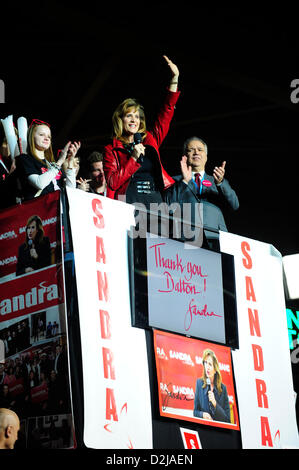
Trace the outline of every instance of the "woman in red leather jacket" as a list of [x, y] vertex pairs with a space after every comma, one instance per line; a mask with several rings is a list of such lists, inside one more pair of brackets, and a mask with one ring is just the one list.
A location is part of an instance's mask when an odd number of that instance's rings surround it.
[[172, 185], [174, 181], [165, 171], [160, 160], [159, 147], [168, 133], [169, 127], [180, 92], [177, 91], [179, 71], [177, 66], [165, 56], [163, 56], [169, 66], [172, 76], [165, 100], [152, 129], [147, 131], [143, 107], [134, 99], [126, 99], [116, 109], [112, 117], [113, 129], [113, 142], [104, 148], [104, 170], [108, 188], [107, 196], [119, 199], [131, 204], [142, 203], [149, 209], [149, 204], [163, 202], [163, 191]]

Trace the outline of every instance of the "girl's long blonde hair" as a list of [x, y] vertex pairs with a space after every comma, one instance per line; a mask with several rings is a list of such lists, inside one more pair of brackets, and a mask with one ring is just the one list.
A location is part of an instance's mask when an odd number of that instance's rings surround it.
[[[30, 154], [39, 161], [41, 162], [44, 161], [40, 159], [37, 154], [34, 139], [35, 132], [38, 127], [42, 125], [49, 127], [46, 123], [42, 123], [44, 124], [33, 124], [33, 125], [29, 127], [28, 134], [28, 143], [30, 151]], [[52, 148], [52, 144], [51, 144], [48, 149], [44, 152], [45, 158], [48, 162], [55, 162], [55, 158], [54, 157]]]

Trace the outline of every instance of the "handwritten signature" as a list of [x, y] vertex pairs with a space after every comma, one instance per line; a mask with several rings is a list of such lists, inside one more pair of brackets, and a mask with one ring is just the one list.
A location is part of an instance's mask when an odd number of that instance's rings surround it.
[[194, 299], [192, 299], [189, 304], [189, 306], [188, 311], [187, 311], [185, 316], [184, 325], [185, 331], [189, 331], [191, 327], [193, 321], [193, 317], [197, 316], [204, 317], [222, 317], [222, 315], [218, 315], [213, 312], [208, 312], [207, 308], [208, 310], [207, 304], [201, 309], [197, 307], [194, 303]]
[[184, 401], [193, 401], [194, 398], [189, 398], [184, 394], [180, 391], [177, 392], [169, 391], [168, 388], [172, 387], [172, 383], [169, 383], [166, 388], [166, 395], [167, 396], [163, 397], [162, 404], [162, 410], [164, 411], [167, 409], [168, 403], [171, 398], [174, 399]]

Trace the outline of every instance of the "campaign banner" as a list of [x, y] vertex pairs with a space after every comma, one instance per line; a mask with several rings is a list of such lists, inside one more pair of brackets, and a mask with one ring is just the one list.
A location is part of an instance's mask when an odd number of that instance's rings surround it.
[[60, 193], [58, 191], [11, 208], [0, 213], [0, 259], [0, 276], [0, 338], [4, 351], [4, 358], [0, 366], [0, 407], [9, 408], [16, 412], [21, 422], [21, 429], [17, 446], [21, 448], [52, 448], [53, 436], [45, 440], [42, 434], [43, 423], [49, 422], [53, 430], [58, 416], [64, 424], [56, 432], [66, 439], [55, 440], [54, 448], [74, 448], [74, 430], [68, 352], [67, 318], [65, 304], [64, 279], [62, 257], [60, 213]]
[[[37, 269], [56, 263], [61, 260], [61, 249], [57, 245], [57, 240], [60, 239], [60, 221], [58, 220], [60, 213], [60, 197], [59, 190], [46, 195], [2, 211], [0, 211], [0, 283], [16, 277], [30, 271], [25, 249], [29, 241], [39, 254], [39, 260], [31, 259], [35, 263], [31, 267]], [[28, 238], [28, 226], [33, 224], [35, 224], [38, 233], [34, 240], [30, 233], [30, 242]], [[40, 232], [43, 231], [42, 242]]]
[[238, 311], [239, 349], [232, 352], [238, 399], [242, 445], [245, 449], [299, 448], [299, 444], [290, 356], [283, 281], [282, 258], [279, 252], [271, 245], [258, 241], [224, 232], [220, 232], [220, 239], [221, 251], [233, 255], [235, 260], [237, 307]]
[[9, 280], [2, 285], [0, 296], [0, 321], [5, 321], [32, 313], [38, 310], [43, 310], [64, 302], [64, 296], [61, 269], [57, 269], [57, 265], [33, 272], [29, 275], [25, 275]]
[[14, 378], [9, 384], [9, 390], [12, 397], [14, 397], [23, 393], [24, 393], [24, 380], [23, 378], [17, 379]]
[[48, 388], [46, 383], [42, 383], [42, 384], [31, 388], [30, 395], [31, 393], [31, 399], [33, 403], [39, 403], [44, 402], [48, 400]]
[[67, 188], [67, 192], [74, 253], [79, 313], [82, 355], [84, 403], [84, 443], [88, 448], [101, 449], [143, 449], [152, 448], [152, 428], [150, 392], [145, 332], [131, 326], [130, 294], [128, 268], [128, 247], [127, 232], [134, 223], [134, 207], [125, 203], [74, 189]]
[[173, 418], [212, 426], [239, 430], [238, 413], [234, 387], [230, 348], [223, 346], [158, 330], [154, 330], [154, 343], [158, 385], [159, 405], [160, 415]]

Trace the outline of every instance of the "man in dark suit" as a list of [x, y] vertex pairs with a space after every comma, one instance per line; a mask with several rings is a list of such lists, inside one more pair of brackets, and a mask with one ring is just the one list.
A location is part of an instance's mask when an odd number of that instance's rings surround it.
[[235, 192], [231, 187], [227, 179], [224, 178], [226, 161], [219, 167], [215, 167], [212, 175], [208, 175], [205, 171], [208, 151], [206, 143], [201, 139], [197, 137], [191, 137], [186, 140], [184, 144], [184, 154], [181, 161], [181, 175], [173, 177], [176, 183], [166, 191], [165, 199], [168, 204], [179, 203], [181, 207], [181, 214], [184, 218], [184, 204], [191, 203], [193, 211], [189, 212], [192, 214], [191, 222], [194, 223], [194, 211], [199, 211], [202, 207], [202, 222], [204, 230], [204, 234], [209, 247], [213, 249], [219, 249], [219, 230], [227, 232], [227, 228], [222, 211], [226, 207], [236, 211], [239, 207], [239, 201]]
[[65, 351], [61, 345], [57, 343], [56, 348], [56, 354], [53, 363], [53, 368], [55, 371], [59, 379], [59, 381], [64, 381], [66, 377], [67, 371], [67, 359]]

